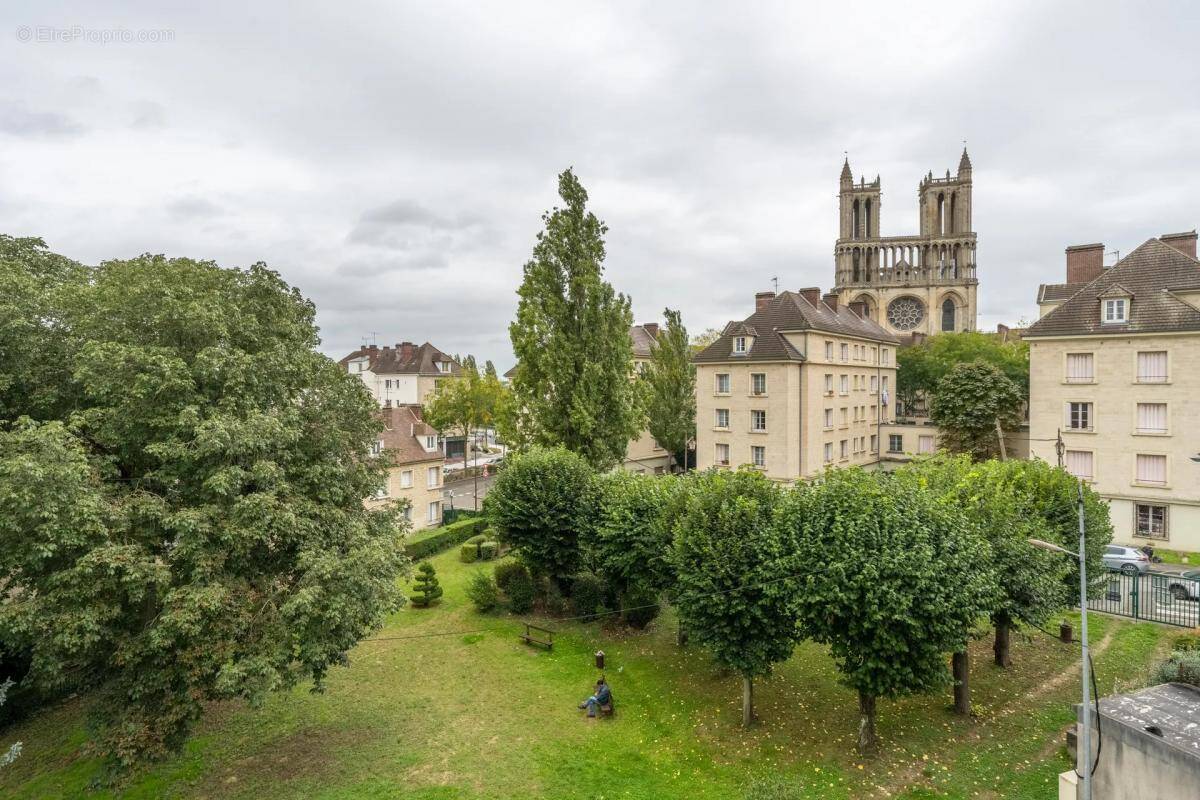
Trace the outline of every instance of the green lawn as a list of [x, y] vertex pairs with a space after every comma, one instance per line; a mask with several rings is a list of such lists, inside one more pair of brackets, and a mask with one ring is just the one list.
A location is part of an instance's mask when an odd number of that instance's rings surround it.
[[[811, 798], [903, 797], [908, 798], [961, 797], [1044, 798], [1054, 796], [1057, 773], [1069, 767], [1060, 742], [1077, 695], [1076, 650], [1039, 634], [1014, 640], [1015, 667], [1003, 673], [990, 665], [990, 640], [973, 646], [972, 685], [978, 718], [966, 721], [951, 714], [948, 695], [879, 703], [883, 754], [867, 764], [855, 757], [856, 699], [837, 683], [834, 667], [822, 648], [806, 644], [757, 691], [760, 724], [747, 732], [740, 727], [740, 679], [719, 674], [699, 648], [677, 649], [669, 611], [643, 634], [605, 630], [599, 623], [560, 625], [553, 653], [532, 649], [517, 642], [518, 622], [506, 615], [476, 615], [463, 596], [466, 578], [491, 564], [462, 565], [450, 552], [433, 559], [446, 592], [441, 604], [430, 609], [407, 608], [390, 619], [379, 637], [406, 637], [451, 631], [452, 635], [366, 642], [353, 651], [350, 667], [333, 672], [323, 695], [301, 689], [273, 698], [259, 711], [236, 704], [215, 705], [181, 755], [135, 776], [120, 792], [92, 791], [90, 798], [400, 798], [406, 800], [449, 798], [673, 798], [738, 800], [752, 776], [783, 775]], [[79, 702], [70, 702], [6, 733], [0, 743], [23, 739], [26, 752], [0, 775], [0, 795], [22, 798], [82, 797], [98, 763], [79, 753], [85, 739]], [[1092, 624], [1100, 689], [1105, 692], [1136, 687], [1177, 631], [1094, 616]], [[618, 709], [615, 718], [588, 722], [575, 707], [596, 680], [591, 653], [604, 649]]]

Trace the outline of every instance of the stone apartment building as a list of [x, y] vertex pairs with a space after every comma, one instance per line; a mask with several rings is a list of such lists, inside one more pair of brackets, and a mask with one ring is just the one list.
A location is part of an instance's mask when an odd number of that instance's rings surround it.
[[835, 245], [835, 290], [841, 304], [865, 303], [868, 317], [881, 325], [888, 333], [902, 337], [943, 332], [974, 330], [977, 316], [976, 235], [972, 228], [972, 164], [964, 147], [956, 175], [937, 178], [930, 172], [918, 184], [919, 228], [918, 235], [881, 236], [881, 187], [878, 175], [871, 184], [861, 177], [856, 185], [847, 159], [841, 172], [839, 195], [839, 236]]
[[1200, 264], [1197, 260], [1195, 231], [1150, 239], [1107, 270], [1103, 265], [1104, 246], [1096, 243], [1067, 249], [1067, 283], [1040, 286], [1037, 298], [1043, 315], [1024, 335], [1030, 344], [1031, 376], [1030, 421], [1032, 454], [1056, 464], [1055, 442], [1060, 432], [1065, 446], [1064, 467], [1085, 480], [1109, 501], [1116, 542], [1131, 544], [1151, 543], [1174, 549], [1200, 551], [1200, 462], [1200, 392]]
[[386, 461], [388, 473], [384, 488], [367, 502], [368, 507], [382, 504], [408, 500], [404, 515], [411, 523], [413, 531], [441, 524], [442, 518], [442, 477], [445, 458], [439, 447], [438, 432], [422, 420], [421, 406], [395, 403], [379, 410], [385, 426], [372, 450], [372, 456]]
[[419, 346], [409, 342], [400, 342], [393, 347], [372, 345], [362, 347], [343, 358], [339, 363], [362, 380], [381, 406], [424, 404], [440, 380], [461, 376], [461, 367], [453, 358], [427, 342]]
[[889, 420], [889, 397], [895, 385], [895, 353], [900, 339], [873, 320], [865, 303], [840, 304], [837, 292], [822, 296], [818, 287], [792, 292], [765, 292], [755, 295], [755, 312], [745, 319], [727, 324], [720, 338], [693, 358], [697, 368], [697, 468], [733, 468], [749, 464], [777, 481], [792, 481], [817, 475], [828, 466], [872, 465], [880, 460], [881, 432]]
[[[639, 436], [629, 442], [622, 468], [629, 471], [652, 474], [663, 474], [670, 469], [670, 456], [650, 434], [648, 430], [644, 430]], [[651, 352], [659, 333], [658, 323], [645, 323], [630, 327], [630, 335], [633, 348], [635, 370], [641, 370], [650, 360]]]

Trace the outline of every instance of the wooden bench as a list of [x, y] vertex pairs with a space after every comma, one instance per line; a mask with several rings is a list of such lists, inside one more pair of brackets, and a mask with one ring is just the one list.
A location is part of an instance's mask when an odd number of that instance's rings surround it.
[[[548, 650], [552, 650], [553, 646], [553, 631], [527, 623], [525, 625], [525, 632], [519, 637], [527, 644], [544, 646]], [[534, 634], [535, 630], [541, 636]]]
[[611, 717], [614, 712], [614, 707], [611, 700], [607, 703], [599, 706], [599, 716], [604, 717]]

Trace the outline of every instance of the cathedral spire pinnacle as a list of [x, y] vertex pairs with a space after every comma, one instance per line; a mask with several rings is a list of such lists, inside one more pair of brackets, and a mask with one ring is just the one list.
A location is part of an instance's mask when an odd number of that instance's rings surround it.
[[965, 144], [958, 167], [958, 173], [969, 172], [972, 170], [972, 165]]
[[852, 184], [853, 178], [850, 166], [848, 162], [848, 154], [845, 158], [840, 178], [842, 184]]

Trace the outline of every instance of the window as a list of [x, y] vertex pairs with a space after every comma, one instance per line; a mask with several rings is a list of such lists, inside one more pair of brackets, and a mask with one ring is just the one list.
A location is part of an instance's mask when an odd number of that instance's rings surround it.
[[834, 392], [833, 381], [833, 374], [827, 374], [824, 376], [825, 382], [825, 393], [828, 395], [832, 395]]
[[878, 363], [878, 349], [874, 346], [870, 348], [871, 352], [871, 358], [870, 356], [871, 363]]
[[766, 467], [765, 454], [765, 446], [751, 446], [751, 458], [752, 464], [756, 467]]
[[1167, 460], [1165, 455], [1145, 454], [1136, 454], [1136, 482], [1159, 485], [1165, 485], [1167, 480]]
[[1092, 353], [1068, 353], [1066, 357], [1066, 383], [1089, 383], [1094, 381], [1094, 362]]
[[840, 346], [840, 361], [845, 362], [849, 360], [849, 345], [843, 342]]
[[878, 437], [875, 435], [870, 435], [870, 453], [876, 453], [878, 449]]
[[1137, 433], [1167, 434], [1167, 403], [1137, 403]]
[[834, 344], [830, 341], [825, 341], [825, 357], [827, 361], [833, 361], [833, 350]]
[[1168, 381], [1167, 351], [1137, 352], [1137, 381], [1141, 383], [1160, 383]]
[[860, 418], [860, 407], [855, 405], [854, 410], [854, 422], [858, 422]]
[[888, 348], [882, 348], [881, 352], [882, 358], [882, 364], [887, 366], [890, 362], [890, 352]]
[[745, 354], [747, 351], [747, 337], [740, 336], [734, 338], [733, 354]]
[[413, 484], [413, 470], [406, 470], [400, 473], [400, 487], [403, 489], [411, 488]]
[[873, 375], [870, 378], [870, 392], [873, 394], [877, 393], [878, 389], [878, 377]]
[[844, 460], [848, 458], [849, 445], [848, 440], [840, 440], [840, 459]]
[[715, 377], [715, 393], [720, 394], [730, 394], [730, 375], [727, 373], [718, 373]]
[[840, 377], [840, 393], [844, 395], [848, 394], [849, 390], [849, 376], [843, 373]]
[[827, 463], [832, 462], [833, 458], [833, 445], [830, 441], [824, 444], [824, 461]]
[[903, 453], [903, 434], [890, 434], [888, 438], [888, 452], [893, 453]]
[[382, 453], [384, 448], [384, 444], [382, 440], [377, 440], [372, 443], [370, 451], [372, 456], [377, 456]]
[[1167, 520], [1167, 506], [1163, 505], [1137, 503], [1135, 507], [1135, 536], [1160, 539], [1168, 539]]
[[834, 423], [834, 412], [832, 408], [826, 408], [824, 411], [824, 428], [831, 429]]
[[729, 409], [723, 408], [715, 409], [715, 420], [714, 425], [718, 428], [729, 428]]
[[757, 432], [766, 432], [766, 410], [751, 410], [750, 414], [751, 420], [751, 430]]
[[441, 468], [437, 466], [432, 466], [427, 468], [427, 487], [437, 487], [440, 483]]
[[1123, 323], [1127, 322], [1127, 310], [1128, 304], [1126, 298], [1117, 298], [1104, 300], [1104, 311], [1102, 320], [1104, 324]]
[[436, 448], [436, 437], [432, 435], [425, 437], [425, 448], [430, 451]]
[[433, 501], [428, 504], [428, 512], [427, 521], [430, 523], [438, 523], [441, 519], [441, 501]]
[[843, 406], [840, 410], [841, 426], [845, 428], [848, 424], [848, 408]]
[[943, 332], [953, 332], [955, 329], [955, 305], [952, 299], [948, 298], [942, 303], [942, 319], [941, 324]]
[[1093, 453], [1090, 451], [1079, 451], [1067, 450], [1065, 454], [1065, 465], [1068, 472], [1075, 477], [1087, 480], [1091, 480], [1094, 476], [1093, 469]]
[[729, 453], [729, 444], [716, 444], [716, 464], [726, 466], [730, 464]]
[[766, 395], [766, 373], [751, 373], [750, 378], [750, 391], [752, 395]]
[[439, 371], [444, 373], [448, 373], [452, 371], [452, 366], [451, 362], [447, 361], [440, 361], [435, 363], [437, 363], [437, 367]]
[[918, 453], [923, 454], [927, 454], [935, 452], [935, 437], [931, 435], [920, 435], [918, 442]]
[[1092, 403], [1088, 402], [1068, 402], [1067, 427], [1072, 430], [1081, 431], [1088, 431], [1092, 430]]

